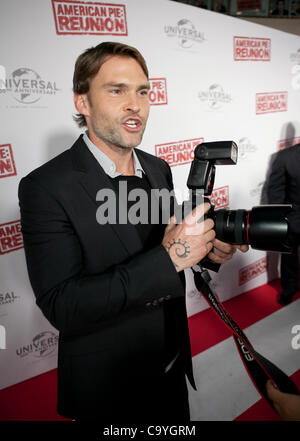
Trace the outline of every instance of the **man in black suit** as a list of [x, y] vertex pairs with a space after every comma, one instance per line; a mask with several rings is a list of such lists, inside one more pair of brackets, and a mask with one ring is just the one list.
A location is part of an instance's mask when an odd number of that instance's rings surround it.
[[[150, 222], [150, 212], [144, 223], [120, 222], [120, 216], [134, 208], [128, 194], [133, 190], [138, 190], [149, 196], [152, 189], [173, 189], [170, 167], [162, 160], [135, 148], [141, 142], [149, 111], [148, 93], [149, 89], [148, 72], [144, 59], [136, 49], [123, 44], [106, 42], [84, 52], [77, 60], [73, 79], [74, 101], [78, 113], [76, 119], [80, 127], [87, 126], [88, 131], [79, 137], [72, 147], [22, 179], [19, 189], [22, 229], [29, 276], [38, 305], [51, 324], [59, 330], [58, 377], [58, 411], [61, 415], [79, 420], [143, 422], [159, 421], [185, 421], [189, 419], [188, 397], [185, 374], [194, 388], [186, 310], [183, 270], [192, 266], [208, 255], [213, 262], [224, 263], [231, 257], [236, 248], [215, 239], [212, 219], [197, 222], [209, 208], [209, 203], [197, 208], [181, 223], [177, 225], [173, 216], [168, 225]], [[107, 204], [107, 211], [112, 210], [113, 218], [105, 224], [103, 205], [108, 201], [102, 199], [99, 190], [107, 189], [115, 197]]]
[[289, 221], [291, 237], [291, 241], [293, 245], [293, 250], [292, 254], [281, 254], [281, 265], [280, 269], [281, 275], [281, 285], [283, 290], [278, 299], [279, 303], [283, 305], [289, 304], [292, 300], [293, 295], [298, 291], [299, 283], [299, 268], [298, 249], [300, 241], [300, 174], [299, 170], [300, 160], [300, 144], [287, 148], [277, 153], [275, 158], [272, 164], [267, 186], [268, 203], [275, 204], [282, 204], [286, 203], [294, 205], [288, 217]]

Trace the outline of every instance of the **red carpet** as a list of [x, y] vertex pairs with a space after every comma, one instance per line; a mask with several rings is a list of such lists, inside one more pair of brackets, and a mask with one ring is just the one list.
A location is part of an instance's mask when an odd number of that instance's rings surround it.
[[56, 387], [57, 375], [57, 370], [55, 369], [28, 380], [7, 388], [0, 391], [0, 420], [5, 421], [12, 421], [16, 420], [23, 421], [41, 421], [66, 420], [57, 414], [56, 409], [57, 391]]
[[[60, 421], [65, 420], [56, 413], [56, 387], [57, 371], [53, 370], [0, 391], [0, 421], [7, 421]], [[282, 307], [277, 302], [277, 296], [280, 291], [279, 280], [266, 285], [262, 286], [225, 302], [224, 305], [228, 311], [241, 328], [245, 328], [271, 314]], [[189, 318], [192, 352], [193, 356], [229, 337], [231, 333], [210, 308]], [[267, 420], [277, 421], [281, 419], [264, 400], [260, 400], [236, 419], [240, 421]], [[300, 389], [300, 370], [291, 376]], [[299, 292], [295, 299], [300, 297]], [[205, 332], [206, 328], [210, 332]]]
[[[229, 300], [223, 303], [226, 309], [233, 319], [238, 324], [241, 329], [248, 327], [278, 310], [283, 307], [277, 303], [278, 294], [281, 289], [279, 279], [266, 285], [261, 286]], [[223, 322], [211, 308], [189, 317], [189, 324], [192, 353], [192, 357], [233, 335]], [[300, 292], [293, 297], [293, 300], [300, 298]], [[199, 335], [205, 335], [205, 338], [199, 338]]]
[[[260, 400], [248, 409], [237, 418], [236, 417], [235, 421], [282, 421], [281, 417], [280, 417], [276, 411], [272, 409], [264, 399], [260, 399]], [[300, 390], [300, 370], [294, 374], [290, 377], [295, 383]]]

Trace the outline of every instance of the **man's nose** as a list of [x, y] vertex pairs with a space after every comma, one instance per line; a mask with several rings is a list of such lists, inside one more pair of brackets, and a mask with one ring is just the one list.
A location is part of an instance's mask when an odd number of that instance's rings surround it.
[[127, 101], [126, 99], [125, 107], [126, 111], [130, 111], [136, 113], [140, 110], [140, 104], [139, 106], [138, 95], [137, 97], [136, 93], [129, 93], [127, 96]]

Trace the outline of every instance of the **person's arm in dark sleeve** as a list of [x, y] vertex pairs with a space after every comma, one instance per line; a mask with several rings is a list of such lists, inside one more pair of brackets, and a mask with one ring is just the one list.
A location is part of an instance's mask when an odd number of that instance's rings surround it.
[[277, 155], [271, 167], [271, 171], [269, 177], [267, 187], [267, 198], [269, 204], [281, 204], [285, 202], [286, 198], [286, 173], [284, 163], [282, 159], [282, 155], [278, 154]]
[[184, 288], [168, 254], [162, 245], [157, 246], [149, 251], [140, 254], [123, 264], [117, 265], [101, 274], [91, 275], [84, 275], [84, 258], [78, 237], [61, 203], [39, 184], [29, 177], [20, 181], [19, 196], [21, 215], [21, 221], [25, 252], [30, 281], [36, 297], [37, 304], [51, 324], [63, 333], [79, 332], [89, 326], [98, 324], [102, 321], [115, 317], [123, 311], [135, 308], [149, 308], [153, 300], [166, 296], [178, 297], [184, 295]]

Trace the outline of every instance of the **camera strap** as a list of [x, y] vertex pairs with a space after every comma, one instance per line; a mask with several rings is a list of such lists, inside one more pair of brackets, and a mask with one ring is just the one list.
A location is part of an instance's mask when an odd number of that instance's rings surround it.
[[228, 328], [232, 331], [234, 340], [241, 358], [248, 374], [261, 396], [266, 399], [272, 406], [272, 402], [267, 395], [266, 386], [267, 381], [269, 378], [276, 387], [281, 391], [286, 393], [299, 394], [297, 387], [293, 381], [282, 371], [275, 365], [256, 351], [244, 333], [240, 328], [237, 323], [233, 320], [215, 294], [209, 284], [211, 278], [207, 270], [203, 270], [200, 265], [196, 265], [192, 269], [194, 276], [195, 284], [197, 288], [202, 294], [210, 306], [223, 321]]

